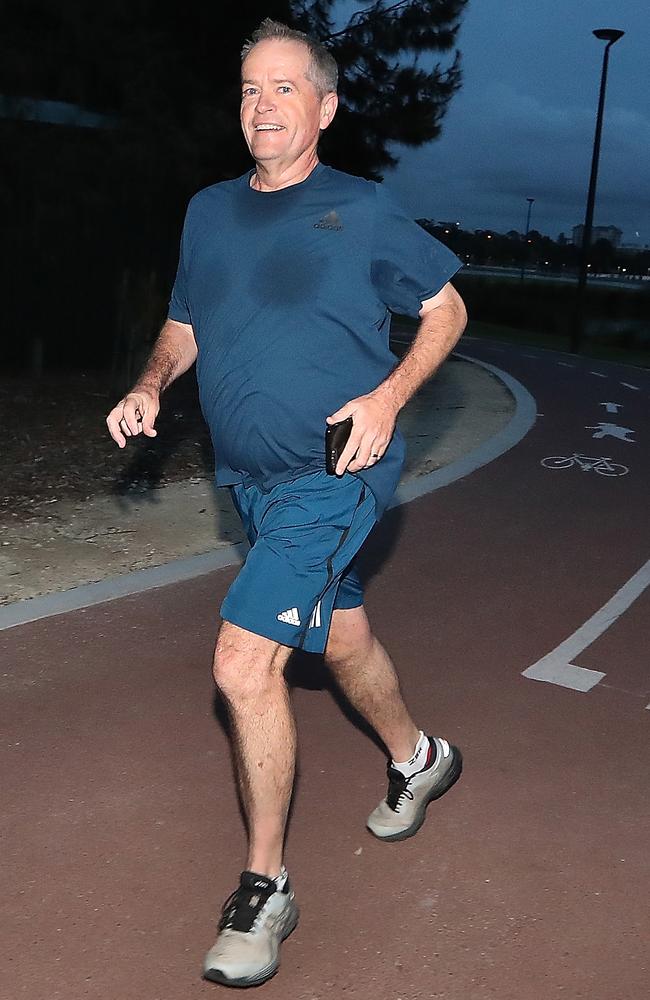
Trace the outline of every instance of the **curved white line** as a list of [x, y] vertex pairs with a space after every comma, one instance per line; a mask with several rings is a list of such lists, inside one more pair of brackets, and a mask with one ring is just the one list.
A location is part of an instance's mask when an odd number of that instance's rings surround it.
[[535, 399], [523, 385], [507, 373], [488, 363], [455, 351], [454, 356], [478, 365], [492, 373], [503, 382], [514, 398], [516, 407], [514, 415], [506, 426], [492, 437], [456, 461], [426, 475], [415, 478], [399, 486], [390, 507], [394, 507], [411, 501], [466, 476], [499, 457], [521, 441], [535, 423], [537, 412], [537, 404]]
[[[64, 591], [24, 600], [0, 608], [0, 630], [117, 599], [182, 581], [242, 562], [248, 547], [247, 542], [224, 547], [212, 552], [117, 576]], [[524, 386], [506, 372], [486, 362], [455, 351], [454, 356], [480, 366], [498, 377], [514, 397], [516, 407], [514, 415], [506, 426], [494, 436], [453, 463], [423, 476], [417, 477], [399, 487], [390, 506], [394, 507], [411, 501], [464, 477], [499, 457], [519, 442], [535, 423], [537, 409], [536, 401]]]

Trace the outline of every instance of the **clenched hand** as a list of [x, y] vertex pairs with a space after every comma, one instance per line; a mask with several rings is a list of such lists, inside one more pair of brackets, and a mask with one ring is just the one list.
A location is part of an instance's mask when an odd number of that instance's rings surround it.
[[136, 389], [129, 393], [115, 406], [106, 419], [109, 432], [120, 448], [125, 448], [127, 438], [142, 433], [150, 437], [156, 437], [157, 431], [153, 428], [160, 406], [159, 394], [155, 391], [148, 389]]

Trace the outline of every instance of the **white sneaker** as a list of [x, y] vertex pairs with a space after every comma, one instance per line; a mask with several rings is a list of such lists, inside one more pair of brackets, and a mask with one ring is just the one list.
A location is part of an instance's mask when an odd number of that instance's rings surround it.
[[367, 827], [377, 838], [388, 841], [397, 841], [409, 838], [418, 831], [425, 819], [427, 805], [444, 794], [458, 779], [462, 771], [462, 756], [460, 750], [443, 739], [428, 736], [430, 747], [425, 768], [408, 778], [388, 763], [389, 786], [386, 799], [372, 812], [367, 821]]
[[242, 987], [260, 985], [274, 975], [279, 966], [279, 949], [282, 942], [297, 925], [299, 913], [288, 878], [283, 889], [279, 891], [273, 879], [246, 871], [241, 874], [240, 885], [225, 903], [215, 944], [206, 955], [203, 972], [204, 978], [227, 986]]

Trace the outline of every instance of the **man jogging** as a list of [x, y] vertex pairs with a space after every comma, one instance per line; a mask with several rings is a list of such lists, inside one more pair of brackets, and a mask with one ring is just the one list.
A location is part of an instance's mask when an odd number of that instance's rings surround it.
[[[330, 125], [337, 109], [337, 66], [328, 51], [306, 35], [266, 19], [243, 49], [241, 123], [255, 166], [249, 174], [199, 191], [188, 207], [169, 315], [140, 380], [107, 417], [110, 433], [121, 448], [136, 434], [154, 435], [161, 392], [196, 361], [201, 406], [216, 449], [216, 485], [229, 487], [252, 547], [223, 603], [214, 659], [214, 678], [229, 710], [241, 796], [248, 826], [248, 855], [240, 883], [224, 906], [216, 942], [205, 958], [204, 977], [231, 986], [260, 985], [278, 970], [280, 945], [298, 922], [298, 910], [283, 861], [285, 828], [294, 775], [297, 736], [283, 672], [293, 648], [322, 653], [346, 697], [376, 731], [390, 754], [388, 793], [366, 822], [374, 836], [391, 842], [413, 836], [423, 822], [427, 804], [444, 793], [461, 774], [461, 753], [445, 740], [422, 732], [406, 710], [391, 660], [370, 629], [353, 560], [386, 507], [399, 479], [404, 443], [394, 424], [401, 408], [442, 363], [462, 333], [466, 318], [463, 303], [448, 281], [461, 265], [457, 258], [408, 218], [377, 184], [336, 171], [318, 162], [319, 133]], [[398, 365], [388, 346], [390, 310], [422, 319], [411, 348]], [[333, 475], [326, 472], [325, 429], [352, 417], [352, 428]]]

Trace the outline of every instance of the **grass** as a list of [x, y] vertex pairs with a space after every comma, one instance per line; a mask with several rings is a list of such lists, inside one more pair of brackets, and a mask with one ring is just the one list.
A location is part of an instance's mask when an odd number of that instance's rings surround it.
[[[477, 321], [470, 321], [467, 330], [468, 335], [480, 338], [487, 338], [524, 346], [537, 347], [563, 352], [570, 352], [570, 338], [555, 334], [543, 334], [535, 331], [523, 330]], [[650, 351], [632, 348], [628, 349], [595, 341], [584, 340], [580, 353], [584, 357], [621, 363], [639, 367], [650, 368]]]
[[[499, 324], [470, 320], [465, 334], [482, 339], [489, 339], [519, 346], [535, 347], [567, 353], [571, 352], [569, 338], [558, 334], [545, 334], [535, 331], [510, 327]], [[632, 348], [628, 349], [611, 345], [585, 340], [580, 353], [582, 357], [615, 362], [643, 368], [650, 368], [650, 351]], [[394, 327], [396, 331], [402, 329], [408, 332], [415, 332], [418, 322], [410, 317], [399, 316], [395, 318]]]

